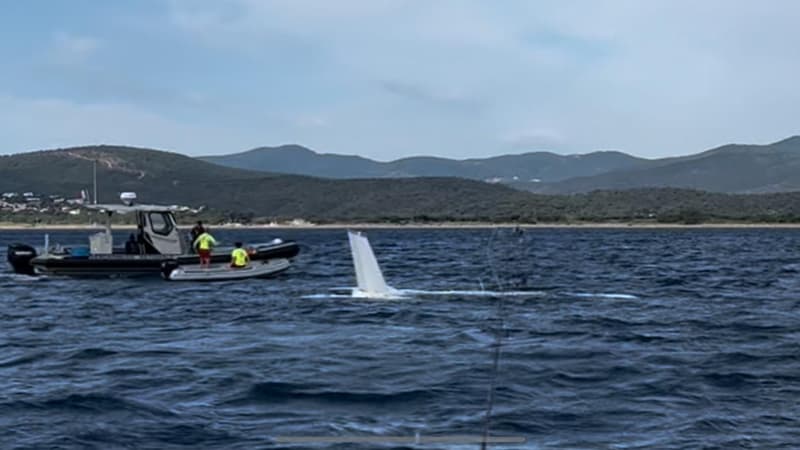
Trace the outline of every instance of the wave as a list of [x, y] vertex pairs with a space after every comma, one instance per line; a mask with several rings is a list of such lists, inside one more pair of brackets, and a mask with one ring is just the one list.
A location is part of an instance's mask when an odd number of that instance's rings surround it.
[[328, 390], [319, 386], [280, 382], [265, 382], [256, 384], [250, 388], [244, 398], [238, 400], [272, 403], [270, 402], [284, 402], [298, 400], [309, 400], [319, 402], [337, 404], [372, 404], [381, 405], [418, 402], [434, 396], [434, 391], [421, 389], [395, 392], [373, 392]]
[[705, 374], [703, 377], [706, 382], [716, 387], [727, 389], [737, 389], [735, 390], [751, 387], [755, 387], [759, 380], [758, 377], [751, 374], [740, 372], [723, 373], [717, 372]]
[[48, 352], [37, 352], [39, 353], [34, 353], [20, 356], [9, 359], [4, 360], [0, 360], [0, 368], [7, 368], [25, 364], [45, 359], [52, 354]]
[[114, 351], [101, 348], [87, 348], [76, 351], [70, 355], [69, 355], [67, 359], [82, 360], [95, 359], [113, 355], [118, 353]]
[[134, 412], [146, 415], [166, 417], [175, 415], [170, 411], [107, 394], [90, 393], [88, 394], [71, 394], [66, 396], [37, 401], [16, 401], [0, 404], [0, 408], [15, 411], [26, 409], [49, 410], [66, 410], [76, 412], [104, 414], [115, 411], [123, 411]]
[[9, 270], [0, 270], [0, 280], [5, 279], [29, 280], [35, 280], [40, 277], [27, 275], [15, 272], [11, 270], [9, 265]]

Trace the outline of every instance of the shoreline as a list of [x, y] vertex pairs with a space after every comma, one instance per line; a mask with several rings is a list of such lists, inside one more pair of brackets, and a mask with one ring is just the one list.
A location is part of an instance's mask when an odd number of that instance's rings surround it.
[[[282, 230], [349, 229], [481, 229], [504, 228], [537, 229], [723, 229], [727, 228], [734, 229], [767, 229], [782, 228], [789, 229], [800, 228], [800, 223], [748, 223], [744, 222], [728, 223], [677, 224], [669, 223], [643, 223], [631, 222], [627, 223], [609, 222], [521, 224], [509, 223], [463, 222], [424, 223], [414, 224], [361, 223], [348, 223], [313, 224], [245, 225], [228, 224], [216, 225], [209, 225], [209, 229], [230, 230], [240, 229], [245, 230], [265, 230], [269, 229]], [[104, 226], [100, 225], [64, 224], [50, 224], [40, 225], [28, 224], [0, 223], [0, 231], [18, 231], [39, 230], [66, 231], [75, 230], [100, 231], [104, 230]], [[112, 225], [112, 229], [119, 230], [136, 230], [136, 225], [124, 224], [126, 225]], [[179, 225], [179, 229], [190, 229], [192, 225]]]

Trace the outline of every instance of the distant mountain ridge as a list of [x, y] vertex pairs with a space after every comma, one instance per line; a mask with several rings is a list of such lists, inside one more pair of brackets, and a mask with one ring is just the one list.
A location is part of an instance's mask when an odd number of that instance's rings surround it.
[[543, 185], [526, 185], [529, 190], [542, 193], [577, 193], [598, 190], [622, 190], [644, 188], [661, 188], [665, 187], [727, 193], [770, 193], [796, 191], [800, 190], [800, 136], [795, 136], [767, 145], [751, 145], [729, 144], [694, 155], [653, 160], [639, 167], [612, 171], [594, 176], [573, 178]]
[[[216, 220], [268, 221], [301, 218], [317, 222], [371, 222], [390, 223], [458, 221], [504, 222], [625, 221], [674, 222], [695, 223], [706, 221], [800, 222], [800, 192], [762, 195], [732, 195], [671, 188], [606, 191], [569, 195], [541, 195], [469, 179], [436, 177], [407, 178], [337, 179], [277, 174], [223, 167], [176, 153], [147, 149], [105, 145], [71, 148], [0, 156], [0, 192], [32, 193], [43, 198], [52, 195], [75, 198], [81, 190], [92, 188], [92, 163], [96, 160], [100, 202], [117, 202], [120, 191], [136, 191], [141, 202], [207, 207], [203, 213]], [[25, 221], [43, 213], [47, 220], [86, 220], [83, 215], [71, 218], [66, 213], [34, 211], [20, 213], [8, 202], [21, 201], [9, 198], [0, 202], [0, 220]], [[702, 159], [717, 153], [725, 155], [746, 151], [738, 148], [708, 152]], [[786, 154], [794, 152], [794, 142], [783, 143]]]
[[207, 207], [221, 213], [282, 219], [303, 218], [318, 220], [355, 220], [398, 217], [489, 218], [501, 207], [511, 211], [510, 203], [524, 202], [531, 194], [503, 186], [456, 178], [418, 178], [341, 180], [259, 172], [220, 166], [177, 153], [132, 147], [102, 145], [50, 150], [0, 156], [0, 192], [16, 193], [31, 192], [37, 195], [56, 195], [74, 199], [82, 189], [92, 189], [92, 163], [96, 160], [100, 202], [118, 203], [119, 192], [135, 191], [142, 203], [176, 204]]
[[388, 162], [381, 162], [358, 156], [318, 153], [300, 145], [285, 145], [276, 147], [261, 147], [244, 152], [227, 155], [202, 157], [198, 159], [229, 167], [331, 178], [394, 178], [417, 177], [455, 177], [494, 182], [510, 183], [515, 181], [528, 182], [553, 182], [575, 177], [595, 175], [613, 170], [633, 168], [646, 164], [648, 160], [613, 151], [600, 151], [582, 155], [560, 155], [549, 152], [534, 152], [522, 154], [460, 160], [425, 156], [403, 158]]
[[618, 190], [656, 188], [692, 189], [724, 193], [768, 193], [800, 190], [800, 136], [794, 136], [768, 145], [752, 145], [730, 144], [692, 155], [655, 159], [645, 159], [614, 151], [601, 151], [580, 155], [559, 155], [548, 152], [535, 152], [478, 159], [459, 160], [421, 156], [381, 162], [358, 156], [318, 153], [298, 145], [263, 147], [240, 153], [199, 158], [205, 161], [228, 167], [331, 178], [396, 178], [428, 176], [465, 178], [507, 184], [519, 189], [548, 194], [563, 194], [589, 192], [597, 190]]

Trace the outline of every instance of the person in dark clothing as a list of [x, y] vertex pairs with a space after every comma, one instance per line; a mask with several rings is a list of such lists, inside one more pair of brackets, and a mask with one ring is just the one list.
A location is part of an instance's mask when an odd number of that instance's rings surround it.
[[193, 251], [194, 249], [194, 244], [199, 236], [205, 232], [205, 229], [203, 225], [202, 221], [198, 221], [196, 225], [191, 229], [190, 234], [192, 246]]
[[138, 251], [139, 254], [146, 254], [150, 253], [149, 246], [147, 241], [145, 237], [144, 227], [140, 224], [138, 227], [138, 233], [136, 238], [136, 242], [139, 250]]
[[136, 238], [134, 234], [130, 234], [129, 239], [126, 241], [125, 246], [125, 250], [127, 254], [139, 254], [139, 246], [137, 242]]
[[193, 241], [201, 234], [205, 231], [202, 221], [198, 221], [196, 225], [191, 229], [191, 233], [193, 240]]

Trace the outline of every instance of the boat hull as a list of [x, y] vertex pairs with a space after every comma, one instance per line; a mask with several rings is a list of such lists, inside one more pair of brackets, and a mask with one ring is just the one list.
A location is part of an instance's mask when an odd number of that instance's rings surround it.
[[[9, 262], [17, 273], [63, 276], [84, 277], [121, 277], [160, 276], [163, 261], [174, 261], [181, 265], [194, 265], [199, 264], [199, 256], [194, 254], [180, 255], [136, 255], [120, 254], [81, 256], [59, 255], [48, 254], [36, 256], [34, 251], [34, 256], [25, 263], [25, 249], [20, 247], [14, 254], [14, 262], [10, 261], [13, 257], [9, 246]], [[256, 245], [251, 257], [251, 261], [264, 261], [274, 259], [291, 259], [299, 253], [299, 246], [293, 242], [282, 242]], [[230, 254], [221, 250], [212, 255], [211, 260], [212, 264], [222, 264], [230, 262]]]
[[290, 267], [290, 263], [288, 259], [279, 258], [262, 261], [256, 261], [243, 268], [232, 268], [227, 264], [212, 265], [208, 268], [204, 268], [198, 265], [181, 266], [171, 261], [162, 263], [162, 276], [169, 281], [187, 281], [196, 282], [229, 281], [259, 278], [265, 278], [273, 276], [286, 270]]

